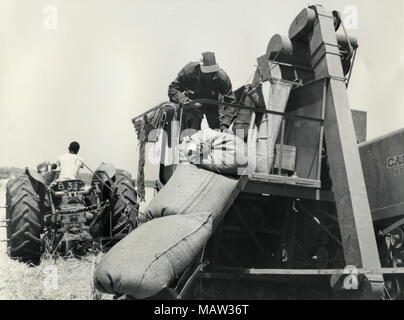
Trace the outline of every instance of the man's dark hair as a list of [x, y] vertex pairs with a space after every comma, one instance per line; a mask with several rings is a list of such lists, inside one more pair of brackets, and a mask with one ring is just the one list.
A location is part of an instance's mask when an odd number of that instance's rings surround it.
[[68, 151], [69, 149], [69, 152], [76, 154], [77, 154], [80, 148], [80, 146], [78, 142], [74, 141], [70, 143], [69, 147]]

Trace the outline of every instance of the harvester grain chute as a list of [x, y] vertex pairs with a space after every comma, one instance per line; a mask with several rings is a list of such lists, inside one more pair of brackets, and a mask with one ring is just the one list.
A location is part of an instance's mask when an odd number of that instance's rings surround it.
[[[173, 160], [177, 157], [182, 109], [169, 103], [163, 104], [131, 120], [140, 134], [143, 147], [152, 128], [171, 126], [171, 142], [167, 144], [167, 136], [163, 134], [160, 179], [164, 185], [152, 203], [146, 210], [149, 219], [165, 215], [185, 215], [203, 208], [195, 194], [216, 199], [220, 212], [205, 206], [217, 218], [209, 228], [212, 235], [185, 270], [171, 274], [159, 282], [149, 279], [150, 286], [140, 282], [151, 275], [143, 275], [135, 290], [121, 291], [136, 271], [116, 271], [117, 263], [107, 257], [95, 278], [95, 282], [101, 290], [144, 297], [160, 285], [167, 285], [161, 290], [173, 298], [236, 298], [259, 299], [272, 297], [291, 298], [320, 297], [313, 294], [315, 288], [323, 284], [334, 289], [330, 297], [340, 296], [346, 298], [398, 299], [403, 296], [404, 223], [403, 198], [404, 147], [402, 130], [366, 143], [366, 116], [363, 112], [351, 110], [348, 102], [347, 89], [358, 44], [356, 39], [347, 35], [339, 14], [317, 5], [303, 9], [291, 24], [288, 36], [276, 35], [271, 38], [265, 53], [257, 59], [258, 66], [252, 83], [237, 92], [247, 92], [252, 104], [246, 104], [244, 99], [228, 106], [251, 113], [251, 119], [248, 143], [256, 143], [251, 137], [256, 119], [278, 118], [277, 130], [270, 132], [271, 126], [266, 125], [267, 139], [272, 138], [267, 155], [274, 154], [274, 158], [262, 171], [245, 171], [233, 181], [227, 176], [229, 187], [222, 199], [216, 198], [206, 190], [206, 184], [216, 179], [189, 178], [182, 183], [174, 183], [185, 170], [183, 165], [164, 164], [168, 151], [173, 153]], [[283, 109], [274, 104], [274, 96], [271, 92], [279, 82], [290, 85]], [[180, 186], [196, 189], [190, 194], [182, 193], [178, 204], [168, 198], [170, 189], [180, 193]], [[284, 282], [290, 289], [308, 281], [312, 285], [300, 286], [298, 290], [281, 291], [273, 287]], [[130, 239], [110, 256], [130, 254], [124, 250]], [[193, 103], [226, 104], [222, 102], [196, 100]], [[149, 141], [156, 141], [156, 134], [150, 134]], [[142, 232], [153, 225], [145, 222]], [[212, 183], [212, 190], [218, 193], [217, 185]], [[138, 293], [143, 284], [146, 290]], [[135, 243], [131, 248], [138, 251]]]

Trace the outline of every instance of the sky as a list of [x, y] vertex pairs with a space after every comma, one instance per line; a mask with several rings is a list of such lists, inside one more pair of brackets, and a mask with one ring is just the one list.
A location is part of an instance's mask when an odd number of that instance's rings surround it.
[[[229, 75], [235, 88], [245, 83], [255, 70], [256, 58], [265, 53], [268, 42], [275, 33], [286, 34], [293, 19], [310, 2], [297, 0], [147, 0], [0, 0], [0, 166], [33, 167], [45, 160], [53, 161], [66, 150], [70, 141], [77, 140], [81, 145], [80, 155], [93, 170], [103, 161], [136, 173], [138, 143], [130, 119], [167, 99], [167, 87], [186, 62], [199, 60], [203, 51], [214, 51], [219, 64]], [[345, 19], [347, 6], [352, 5], [357, 9], [357, 27], [354, 23], [348, 33], [358, 38], [359, 48], [348, 92], [351, 108], [367, 111], [368, 121], [368, 139], [404, 127], [404, 34], [404, 1], [339, 0], [323, 3], [327, 8], [341, 10]], [[49, 25], [49, 5], [57, 9], [57, 25]]]

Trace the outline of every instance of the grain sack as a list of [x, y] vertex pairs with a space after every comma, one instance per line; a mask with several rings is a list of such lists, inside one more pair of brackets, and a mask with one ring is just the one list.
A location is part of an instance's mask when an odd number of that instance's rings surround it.
[[203, 168], [216, 172], [226, 174], [237, 174], [237, 169], [240, 167], [245, 167], [247, 164], [247, 147], [243, 140], [231, 133], [227, 133], [216, 131], [208, 128], [199, 131], [193, 135], [185, 137], [179, 147], [179, 158], [180, 162], [185, 162], [195, 164]]
[[[258, 130], [256, 156], [256, 172], [263, 173], [269, 173], [273, 165], [274, 159], [274, 149], [282, 120], [282, 116], [271, 114], [265, 114], [262, 118], [262, 120]], [[284, 112], [286, 107], [292, 85], [277, 79], [272, 79], [269, 81], [262, 82], [262, 91], [265, 101], [266, 109], [279, 112]]]
[[170, 215], [181, 214], [187, 214], [205, 211], [211, 212], [214, 222], [227, 202], [237, 184], [238, 180], [233, 178], [226, 177], [208, 170], [203, 169], [191, 164], [180, 163], [169, 180], [161, 190], [157, 194], [145, 209], [143, 213], [139, 213], [138, 222], [143, 223], [154, 218]]
[[94, 284], [97, 289], [104, 292], [114, 294], [127, 294], [139, 299], [150, 297], [171, 284], [185, 269], [202, 249], [212, 232], [212, 214], [208, 212], [198, 212], [193, 214], [169, 216], [152, 220], [138, 227], [122, 240], [103, 256], [94, 274]]

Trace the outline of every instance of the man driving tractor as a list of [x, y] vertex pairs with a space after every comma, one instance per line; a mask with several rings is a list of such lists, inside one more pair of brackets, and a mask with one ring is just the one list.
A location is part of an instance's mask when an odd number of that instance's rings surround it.
[[[214, 52], [204, 52], [202, 55], [202, 63], [196, 62], [190, 62], [181, 69], [176, 79], [169, 85], [168, 94], [170, 101], [182, 106], [186, 105], [196, 99], [207, 99], [232, 103], [236, 102], [230, 79], [224, 70], [220, 68], [216, 61]], [[182, 129], [191, 129], [200, 130], [203, 117], [205, 114], [208, 124], [211, 129], [219, 129], [224, 130], [229, 128], [238, 110], [230, 107], [204, 104], [197, 109], [184, 109], [183, 118]]]

